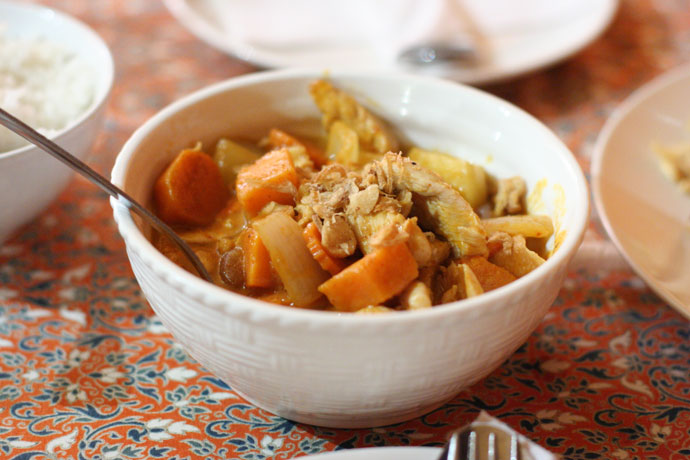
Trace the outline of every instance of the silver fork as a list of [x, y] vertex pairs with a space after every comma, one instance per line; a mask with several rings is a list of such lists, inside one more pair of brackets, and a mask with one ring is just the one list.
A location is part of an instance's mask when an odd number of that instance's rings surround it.
[[487, 423], [476, 422], [453, 433], [438, 460], [522, 460], [517, 435]]

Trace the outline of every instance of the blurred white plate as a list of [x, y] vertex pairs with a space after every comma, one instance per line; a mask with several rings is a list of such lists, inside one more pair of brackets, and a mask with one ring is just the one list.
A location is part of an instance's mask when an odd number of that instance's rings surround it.
[[654, 142], [663, 145], [690, 142], [690, 66], [683, 66], [657, 78], [636, 91], [615, 111], [605, 125], [596, 144], [591, 167], [594, 201], [608, 234], [633, 268], [656, 293], [685, 316], [690, 318], [690, 197], [663, 175], [656, 155], [649, 146]]
[[441, 448], [421, 447], [382, 447], [378, 448], [368, 448], [345, 450], [338, 451], [313, 455], [299, 458], [305, 460], [433, 460], [437, 459], [441, 452]]
[[[265, 30], [268, 37], [272, 28], [267, 23], [247, 24], [232, 16], [238, 0], [163, 0], [166, 6], [177, 20], [200, 39], [222, 51], [259, 66], [272, 68], [281, 67], [307, 67], [333, 70], [342, 69], [366, 69], [423, 73], [471, 84], [481, 84], [503, 80], [547, 66], [572, 55], [594, 40], [610, 23], [617, 9], [618, 0], [560, 0], [556, 2], [542, 0], [543, 6], [533, 8], [540, 0], [530, 0], [533, 4], [525, 6], [512, 0], [495, 0], [497, 8], [482, 0], [464, 0], [469, 10], [483, 12], [482, 18], [475, 18], [475, 23], [494, 26], [485, 38], [491, 53], [485, 64], [473, 66], [447, 65], [422, 68], [399, 65], [393, 58], [394, 52], [386, 59], [368, 43], [342, 42], [330, 44], [321, 42], [318, 46], [264, 46], [238, 36], [238, 28], [248, 32], [243, 36], [259, 36], [258, 31]], [[277, 22], [276, 35], [287, 33], [285, 23], [291, 21], [287, 17], [284, 22]], [[331, 17], [329, 24], [339, 31], [346, 30], [346, 24], [336, 24]], [[408, 19], [419, 11], [421, 17], [426, 10], [415, 10], [411, 16], [408, 9], [406, 14], [398, 15]], [[301, 16], [303, 24], [296, 26], [296, 35], [307, 35], [299, 30], [308, 22]], [[350, 16], [333, 14], [336, 19], [342, 16], [341, 21], [353, 21]], [[250, 20], [259, 21], [262, 17], [255, 13]], [[520, 16], [520, 21], [509, 21], [513, 16]], [[272, 12], [261, 10], [267, 19]]]

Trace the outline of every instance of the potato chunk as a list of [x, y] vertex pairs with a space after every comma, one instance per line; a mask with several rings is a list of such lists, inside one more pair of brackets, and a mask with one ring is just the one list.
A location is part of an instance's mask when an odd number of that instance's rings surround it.
[[423, 150], [414, 146], [408, 153], [408, 157], [422, 166], [436, 173], [449, 184], [456, 188], [469, 203], [475, 209], [485, 203], [487, 199], [487, 178], [485, 170], [482, 167], [448, 154], [434, 151]]

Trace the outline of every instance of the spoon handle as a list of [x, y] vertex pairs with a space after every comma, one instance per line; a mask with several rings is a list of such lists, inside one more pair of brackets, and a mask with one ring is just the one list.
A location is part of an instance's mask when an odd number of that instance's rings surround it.
[[200, 276], [207, 281], [213, 282], [209, 273], [191, 248], [166, 224], [146, 208], [133, 199], [122, 190], [113, 184], [107, 179], [80, 160], [17, 118], [0, 108], [0, 123], [59, 160], [66, 164], [113, 197], [122, 205], [137, 214], [159, 231], [169, 237], [188, 258]]

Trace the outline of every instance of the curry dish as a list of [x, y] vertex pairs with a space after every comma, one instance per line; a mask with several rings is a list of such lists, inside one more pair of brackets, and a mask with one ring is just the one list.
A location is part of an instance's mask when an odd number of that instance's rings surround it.
[[[369, 313], [422, 309], [475, 296], [509, 283], [541, 265], [547, 256], [546, 242], [554, 232], [551, 217], [525, 214], [526, 183], [519, 177], [493, 178], [482, 167], [448, 154], [414, 147], [403, 149], [393, 130], [351, 96], [325, 80], [316, 80], [310, 87], [311, 96], [322, 114], [323, 140], [303, 138], [274, 127], [257, 143], [251, 144], [233, 139], [220, 138], [212, 152], [204, 152], [201, 145], [182, 150], [154, 184], [153, 199], [156, 213], [192, 246], [218, 285], [238, 293], [282, 305], [348, 312]], [[153, 242], [168, 258], [192, 271], [172, 243], [156, 234]]]

